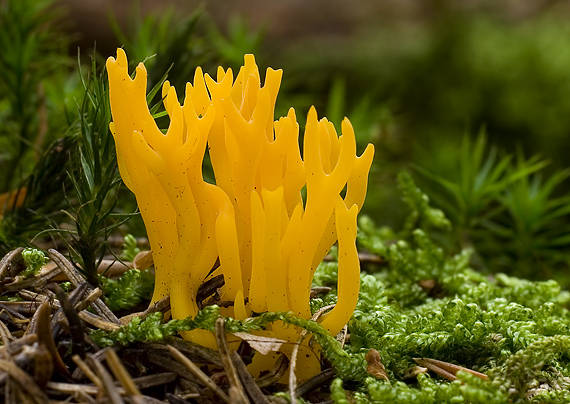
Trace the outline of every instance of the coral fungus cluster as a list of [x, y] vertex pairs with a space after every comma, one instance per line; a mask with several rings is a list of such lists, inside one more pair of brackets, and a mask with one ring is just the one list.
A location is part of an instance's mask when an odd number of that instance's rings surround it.
[[[303, 140], [303, 158], [299, 146], [299, 128], [293, 108], [287, 115], [274, 122], [274, 107], [282, 75], [282, 70], [267, 69], [263, 87], [253, 55], [248, 55], [235, 80], [231, 69], [218, 68], [216, 80], [196, 68], [193, 84], [187, 82], [183, 106], [179, 102], [175, 89], [165, 82], [162, 91], [165, 108], [170, 118], [170, 125], [165, 134], [158, 128], [148, 108], [146, 98], [147, 77], [144, 65], [139, 63], [133, 80], [129, 75], [126, 54], [119, 48], [116, 57], [107, 60], [112, 116], [111, 130], [115, 139], [120, 173], [127, 187], [135, 194], [147, 231], [155, 262], [156, 280], [153, 301], [169, 295], [173, 318], [193, 317], [198, 311], [196, 296], [199, 286], [210, 277], [223, 273], [224, 285], [220, 291], [220, 300], [233, 303], [224, 313], [239, 319], [264, 311], [291, 311], [302, 318], [310, 318], [310, 288], [314, 271], [332, 245], [339, 240], [338, 304], [319, 321], [333, 336], [346, 324], [356, 305], [359, 286], [359, 262], [355, 243], [357, 214], [365, 198], [368, 175], [374, 152], [372, 145], [358, 158], [353, 129], [347, 118], [342, 123], [342, 136], [338, 136], [332, 123], [323, 118], [319, 120], [314, 107], [309, 110]], [[267, 334], [295, 342], [300, 332], [276, 323]], [[203, 179], [202, 166], [207, 145], [215, 176], [215, 185]], [[213, 345], [213, 337], [208, 331], [193, 331], [184, 337], [204, 345]], [[211, 271], [218, 259], [220, 267]]]

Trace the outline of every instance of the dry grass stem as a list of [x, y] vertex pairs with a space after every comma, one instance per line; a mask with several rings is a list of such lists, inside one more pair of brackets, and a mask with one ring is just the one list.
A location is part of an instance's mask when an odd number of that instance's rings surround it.
[[128, 395], [135, 396], [140, 396], [141, 394], [133, 380], [130, 375], [113, 349], [108, 349], [105, 353], [105, 358], [109, 367], [116, 379], [118, 379], [121, 384], [124, 388]]
[[99, 360], [92, 355], [89, 355], [89, 361], [94, 368], [96, 373], [100, 379], [109, 399], [111, 404], [120, 404], [125, 403], [121, 396], [120, 392], [115, 385], [109, 373], [104, 367]]
[[79, 318], [80, 318], [87, 323], [97, 328], [107, 331], [114, 331], [119, 330], [120, 326], [114, 323], [109, 322], [94, 314], [85, 310], [78, 313]]
[[226, 403], [231, 403], [230, 399], [226, 393], [220, 389], [216, 383], [208, 376], [196, 365], [189, 359], [185, 356], [178, 350], [172, 346], [168, 344], [168, 348], [172, 356], [185, 366], [185, 368], [193, 374], [202, 384], [210, 389], [219, 397]]
[[83, 360], [77, 355], [73, 355], [72, 359], [74, 362], [87, 378], [93, 382], [97, 387], [102, 389], [103, 387], [101, 380], [99, 378]]
[[267, 398], [256, 383], [253, 377], [247, 369], [247, 368], [240, 356], [235, 351], [231, 353], [230, 357], [241, 381], [244, 387], [247, 392], [253, 403], [260, 404], [269, 404], [269, 400]]
[[75, 304], [74, 309], [79, 312], [85, 309], [91, 305], [91, 304], [102, 296], [103, 292], [100, 288], [96, 288], [92, 290], [91, 290], [89, 294], [82, 300]]
[[[85, 282], [83, 275], [77, 270], [71, 262], [55, 249], [48, 250], [48, 254], [51, 258], [65, 274], [74, 287], [78, 287]], [[96, 313], [108, 321], [116, 324], [120, 324], [119, 320], [111, 310], [105, 305], [101, 299], [98, 299], [93, 302], [93, 307]]]
[[434, 359], [426, 358], [412, 358], [416, 363], [421, 366], [427, 368], [437, 374], [449, 380], [456, 380], [456, 376], [457, 372], [462, 371], [469, 373], [483, 380], [488, 380], [488, 375], [461, 366], [446, 362]]
[[215, 325], [215, 333], [222, 362], [231, 388], [235, 388], [235, 397], [233, 397], [233, 402], [247, 404], [249, 401], [240, 381], [236, 370], [230, 357], [230, 354], [225, 335], [224, 318], [217, 318]]
[[335, 375], [335, 369], [330, 368], [323, 371], [311, 378], [307, 380], [296, 388], [296, 396], [301, 397], [315, 389], [321, 386], [325, 383], [332, 379]]
[[14, 363], [6, 360], [0, 360], [0, 369], [8, 374], [12, 380], [16, 382], [23, 392], [27, 392], [32, 401], [39, 404], [44, 404], [48, 403], [48, 398], [42, 390], [31, 377]]
[[289, 366], [289, 360], [286, 355], [282, 354], [276, 362], [273, 369], [263, 376], [257, 379], [257, 385], [260, 387], [266, 387], [271, 385], [279, 381], [285, 374]]
[[119, 320], [122, 325], [128, 324], [133, 318], [138, 317], [142, 319], [146, 318], [150, 314], [161, 311], [162, 312], [166, 312], [170, 307], [170, 300], [169, 296], [163, 298], [149, 306], [146, 310], [142, 312], [132, 313], [120, 318]]
[[[297, 342], [293, 347], [291, 355], [290, 363], [289, 382], [289, 389], [290, 399], [292, 404], [297, 404], [296, 395], [296, 377], [295, 373], [296, 363], [299, 347], [307, 333], [307, 330], [303, 329]], [[311, 320], [316, 321], [324, 314], [328, 311], [335, 307], [335, 305], [329, 305], [323, 307], [313, 314]]]

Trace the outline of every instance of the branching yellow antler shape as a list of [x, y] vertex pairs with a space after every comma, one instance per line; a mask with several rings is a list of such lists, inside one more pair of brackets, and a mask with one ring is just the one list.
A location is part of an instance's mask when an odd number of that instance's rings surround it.
[[[135, 194], [147, 231], [155, 263], [156, 283], [153, 301], [169, 295], [173, 318], [183, 318], [197, 314], [196, 294], [218, 258], [221, 266], [211, 275], [223, 274], [225, 283], [221, 290], [221, 300], [234, 302], [224, 313], [242, 320], [253, 312], [276, 311], [291, 311], [304, 318], [310, 318], [309, 295], [314, 271], [332, 245], [339, 240], [338, 300], [336, 305], [320, 322], [334, 336], [349, 320], [356, 305], [359, 287], [359, 262], [355, 243], [357, 214], [365, 199], [368, 175], [374, 152], [370, 144], [361, 156], [357, 157], [354, 132], [347, 118], [342, 123], [342, 135], [338, 137], [333, 124], [325, 119], [318, 120], [316, 110], [310, 108], [304, 134], [303, 159], [299, 147], [299, 126], [292, 108], [286, 117], [273, 121], [274, 107], [282, 76], [282, 70], [267, 69], [263, 87], [253, 55], [246, 55], [244, 64], [234, 81], [232, 71], [218, 68], [216, 80], [196, 68], [193, 84], [187, 83], [184, 104], [180, 106], [175, 89], [165, 82], [162, 91], [165, 108], [170, 118], [170, 125], [165, 135], [160, 131], [150, 113], [146, 101], [146, 71], [143, 64], [138, 64], [134, 80], [129, 77], [126, 54], [118, 48], [116, 58], [107, 59], [112, 117], [111, 130], [114, 136], [121, 175], [128, 188]], [[279, 323], [264, 333], [295, 343], [300, 331]], [[208, 144], [216, 181], [215, 185], [204, 182], [201, 165]], [[184, 337], [207, 346], [214, 346], [212, 335], [205, 331], [191, 331]], [[253, 368], [262, 368], [271, 357], [254, 359]], [[314, 360], [305, 370], [305, 376], [318, 371]], [[306, 202], [302, 197], [302, 187], [306, 187]], [[291, 348], [283, 348], [287, 355]]]

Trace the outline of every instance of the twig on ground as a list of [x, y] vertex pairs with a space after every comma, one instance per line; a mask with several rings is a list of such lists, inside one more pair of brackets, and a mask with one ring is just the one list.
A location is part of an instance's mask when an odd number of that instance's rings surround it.
[[82, 320], [95, 327], [110, 332], [118, 330], [120, 326], [114, 323], [109, 322], [98, 316], [86, 310], [81, 311], [77, 314]]
[[0, 369], [8, 374], [12, 380], [16, 382], [22, 390], [23, 394], [25, 392], [35, 403], [42, 404], [48, 404], [48, 398], [42, 390], [31, 377], [14, 363], [6, 360], [0, 360]]
[[106, 392], [109, 399], [112, 404], [123, 404], [124, 402], [119, 391], [115, 385], [109, 373], [104, 367], [99, 360], [92, 355], [88, 355], [88, 359], [102, 383], [103, 387]]
[[[50, 257], [66, 275], [71, 283], [76, 287], [79, 287], [85, 280], [82, 274], [75, 268], [71, 262], [55, 249], [51, 249], [47, 251]], [[100, 298], [93, 302], [93, 307], [96, 313], [110, 322], [117, 324], [121, 324], [119, 320], [111, 310], [107, 307], [103, 301]]]
[[54, 339], [50, 322], [51, 308], [48, 302], [44, 302], [38, 309], [30, 322], [27, 332], [38, 335], [38, 342], [46, 348], [50, 354], [56, 368], [60, 373], [68, 377], [70, 376], [69, 372], [58, 350]]
[[102, 383], [100, 379], [82, 359], [77, 355], [73, 355], [72, 359], [74, 362], [87, 378], [92, 381], [95, 385], [101, 389], [103, 389], [103, 387]]
[[118, 379], [121, 384], [124, 388], [127, 394], [132, 400], [140, 402], [141, 400], [141, 394], [133, 380], [130, 375], [113, 349], [108, 349], [105, 353], [105, 358], [109, 367], [116, 379]]
[[14, 338], [11, 333], [7, 326], [3, 323], [5, 322], [0, 321], [0, 337], [2, 341], [2, 345], [5, 346], [9, 344], [11, 340], [15, 339]]
[[224, 401], [227, 403], [231, 403], [229, 396], [219, 388], [217, 384], [213, 382], [211, 378], [208, 376], [196, 365], [188, 358], [182, 354], [179, 350], [168, 344], [168, 348], [172, 356], [185, 366], [187, 370], [191, 372], [204, 386], [208, 387]]
[[[208, 363], [220, 368], [224, 367], [223, 365], [218, 352], [182, 339], [179, 337], [170, 337], [166, 339], [167, 344], [173, 346], [191, 359], [194, 363]], [[165, 345], [156, 343], [158, 344], [144, 344], [145, 349], [151, 349], [164, 350], [168, 348]]]
[[84, 340], [84, 328], [80, 318], [72, 303], [63, 290], [58, 284], [52, 284], [52, 289], [55, 293], [60, 303], [63, 312], [69, 325], [69, 330], [71, 337], [71, 344], [72, 354], [76, 354], [83, 358], [85, 355], [85, 351], [83, 342]]
[[224, 319], [220, 317], [216, 320], [215, 327], [215, 333], [222, 362], [230, 385], [230, 389], [234, 388], [234, 398], [233, 402], [247, 404], [249, 401], [240, 381], [236, 370], [231, 359], [225, 335]]
[[8, 276], [14, 276], [16, 272], [23, 267], [23, 259], [21, 255], [24, 248], [22, 247], [18, 247], [5, 255], [0, 261], [0, 281]]
[[146, 310], [142, 312], [132, 313], [128, 315], [121, 317], [119, 320], [122, 325], [128, 324], [133, 318], [138, 317], [142, 319], [146, 318], [147, 316], [151, 314], [159, 311], [163, 312], [167, 311], [170, 307], [170, 300], [169, 296], [167, 296], [149, 306]]
[[201, 309], [205, 306], [205, 302], [208, 298], [216, 293], [218, 289], [224, 286], [225, 282], [223, 274], [215, 276], [200, 285], [197, 291], [196, 298], [197, 305]]
[[275, 383], [282, 378], [285, 374], [288, 368], [289, 364], [289, 360], [285, 354], [281, 354], [275, 365], [273, 369], [263, 376], [257, 379], [257, 385], [260, 387], [266, 387], [271, 385]]
[[[291, 354], [290, 362], [289, 381], [289, 389], [290, 399], [292, 404], [297, 404], [296, 395], [296, 383], [297, 381], [295, 373], [296, 363], [299, 348], [301, 344], [307, 333], [307, 329], [303, 329], [300, 334], [299, 338], [297, 342], [293, 347]], [[326, 312], [331, 309], [335, 307], [335, 305], [329, 305], [321, 308], [312, 316], [311, 320], [316, 321]]]
[[413, 358], [414, 361], [419, 365], [426, 368], [443, 377], [447, 379], [452, 381], [457, 379], [456, 375], [458, 371], [463, 371], [471, 374], [481, 379], [485, 380], [489, 379], [487, 375], [461, 366], [446, 362], [434, 359], [426, 358]]
[[296, 394], [297, 396], [301, 397], [304, 395], [317, 388], [334, 377], [335, 375], [335, 371], [332, 367], [319, 373], [313, 377], [307, 380], [303, 383], [297, 387]]
[[247, 369], [247, 368], [240, 356], [234, 351], [229, 355], [235, 367], [239, 377], [244, 387], [247, 392], [253, 403], [269, 404], [269, 401], [255, 382], [254, 378]]

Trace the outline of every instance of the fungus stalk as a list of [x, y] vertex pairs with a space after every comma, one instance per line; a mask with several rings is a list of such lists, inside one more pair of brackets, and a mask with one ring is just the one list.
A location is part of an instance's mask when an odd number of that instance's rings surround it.
[[[210, 277], [223, 274], [225, 283], [221, 290], [221, 300], [234, 302], [223, 314], [240, 319], [265, 311], [291, 311], [302, 318], [310, 318], [309, 295], [314, 271], [333, 244], [339, 241], [338, 300], [336, 306], [319, 321], [334, 336], [349, 320], [356, 305], [359, 286], [359, 262], [355, 243], [357, 214], [365, 199], [368, 175], [374, 152], [370, 144], [361, 156], [357, 156], [353, 128], [346, 117], [341, 124], [342, 136], [338, 136], [332, 123], [324, 118], [319, 120], [314, 106], [309, 110], [304, 135], [303, 158], [299, 146], [299, 127], [292, 107], [287, 115], [274, 122], [274, 107], [282, 76], [282, 70], [267, 69], [263, 87], [253, 55], [247, 55], [235, 79], [231, 69], [218, 68], [216, 80], [196, 68], [193, 82], [186, 85], [184, 103], [180, 105], [175, 89], [165, 82], [162, 89], [165, 108], [170, 118], [170, 125], [165, 135], [158, 129], [146, 102], [147, 73], [142, 63], [138, 65], [133, 79], [129, 77], [126, 53], [118, 48], [116, 58], [110, 57], [107, 63], [113, 121], [110, 126], [115, 140], [120, 172], [125, 184], [135, 195], [145, 224], [155, 263], [156, 279], [153, 302], [169, 295], [173, 318], [195, 316], [197, 312], [196, 294], [199, 286]], [[275, 323], [272, 328], [259, 333], [295, 342], [299, 339], [300, 329]], [[183, 337], [206, 346], [215, 347], [213, 335], [206, 331], [190, 331]], [[208, 144], [216, 185], [204, 182], [201, 165]], [[309, 360], [298, 372], [302, 379], [318, 372], [318, 360]], [[255, 372], [268, 366], [275, 357], [257, 355], [251, 368]], [[314, 357], [307, 343], [299, 353]], [[290, 355], [290, 344], [284, 344], [283, 353]], [[300, 195], [306, 186], [306, 202]], [[218, 258], [220, 266], [210, 273]]]

